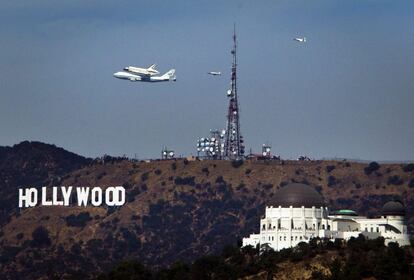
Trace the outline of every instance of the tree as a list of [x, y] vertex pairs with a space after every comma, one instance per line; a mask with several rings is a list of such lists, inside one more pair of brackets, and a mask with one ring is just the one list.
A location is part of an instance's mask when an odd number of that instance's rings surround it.
[[376, 162], [371, 162], [368, 166], [364, 168], [364, 171], [366, 175], [369, 175], [375, 171], [377, 171], [380, 167], [380, 165]]
[[48, 246], [51, 244], [51, 241], [49, 237], [49, 233], [47, 229], [42, 226], [39, 226], [34, 230], [32, 234], [32, 239], [33, 237], [31, 244], [33, 247]]

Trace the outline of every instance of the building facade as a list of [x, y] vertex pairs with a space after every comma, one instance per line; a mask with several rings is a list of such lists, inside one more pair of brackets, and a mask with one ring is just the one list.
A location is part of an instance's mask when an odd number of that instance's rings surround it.
[[370, 239], [374, 239], [378, 237], [383, 237], [386, 245], [390, 242], [397, 242], [401, 246], [410, 245], [410, 239], [404, 219], [405, 211], [403, 204], [398, 201], [391, 201], [386, 203], [383, 207], [381, 217], [375, 218], [369, 218], [357, 215], [353, 210], [341, 210], [334, 213], [330, 213], [324, 202], [323, 197], [310, 186], [296, 183], [292, 183], [279, 190], [275, 195], [275, 199], [266, 207], [264, 216], [260, 221], [260, 232], [243, 239], [243, 246], [250, 245], [254, 247], [267, 244], [277, 251], [282, 249], [296, 246], [301, 242], [309, 242], [310, 239], [315, 237], [326, 238], [333, 240], [337, 238], [348, 240], [352, 237], [357, 237], [361, 234]]

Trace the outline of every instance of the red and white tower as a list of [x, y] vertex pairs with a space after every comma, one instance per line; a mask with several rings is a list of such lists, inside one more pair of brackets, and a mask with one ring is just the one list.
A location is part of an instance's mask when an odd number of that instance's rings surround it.
[[236, 53], [237, 49], [236, 32], [234, 26], [233, 41], [233, 48], [231, 52], [233, 59], [231, 73], [231, 89], [227, 90], [227, 95], [229, 99], [229, 104], [227, 118], [227, 125], [224, 146], [224, 156], [226, 159], [235, 160], [242, 159], [244, 155], [244, 149], [243, 138], [240, 132], [240, 114], [238, 102], [237, 85], [237, 60]]

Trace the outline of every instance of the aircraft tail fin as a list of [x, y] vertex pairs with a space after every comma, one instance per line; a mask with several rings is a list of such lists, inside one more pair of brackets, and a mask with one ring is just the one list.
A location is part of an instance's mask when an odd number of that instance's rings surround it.
[[148, 69], [150, 69], [155, 70], [156, 66], [156, 64], [153, 64], [148, 67]]
[[303, 40], [303, 42], [306, 42], [306, 37], [304, 37]]
[[161, 77], [165, 79], [174, 80], [175, 82], [176, 78], [175, 73], [175, 69], [172, 69], [170, 70], [163, 75]]

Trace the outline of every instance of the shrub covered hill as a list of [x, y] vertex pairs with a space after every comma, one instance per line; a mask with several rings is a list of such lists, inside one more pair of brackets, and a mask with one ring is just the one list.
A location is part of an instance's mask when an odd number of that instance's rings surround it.
[[[400, 198], [405, 204], [410, 231], [414, 230], [414, 164], [368, 164], [340, 161], [246, 161], [242, 162], [173, 160], [144, 162], [134, 162], [124, 159], [107, 157], [99, 160], [89, 160], [50, 145], [24, 142], [13, 147], [0, 148], [0, 184], [2, 221], [0, 235], [0, 276], [21, 279], [35, 279], [44, 276], [62, 278], [83, 278], [96, 276], [97, 272], [107, 270], [124, 259], [135, 259], [152, 268], [159, 268], [177, 261], [191, 262], [200, 256], [220, 252], [225, 245], [234, 244], [243, 237], [260, 229], [258, 225], [266, 204], [279, 189], [290, 182], [301, 182], [309, 184], [322, 194], [331, 210], [349, 208], [366, 215], [379, 215], [382, 204], [393, 198]], [[121, 207], [64, 207], [60, 206], [36, 207], [17, 211], [17, 188], [21, 186], [99, 186], [104, 187], [122, 185], [126, 188], [126, 204]]]
[[64, 150], [53, 145], [46, 144], [39, 142], [31, 142], [25, 141], [11, 147], [0, 147], [0, 226], [9, 220], [10, 214], [15, 213], [17, 204], [18, 194], [17, 188], [20, 186], [40, 186], [47, 181], [48, 178], [57, 178], [72, 171], [76, 170], [90, 162], [91, 160]]

